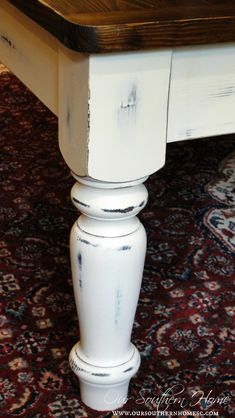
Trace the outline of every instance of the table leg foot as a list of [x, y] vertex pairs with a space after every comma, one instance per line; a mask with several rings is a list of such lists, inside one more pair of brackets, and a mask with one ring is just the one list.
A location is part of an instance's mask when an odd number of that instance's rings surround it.
[[111, 367], [100, 367], [89, 364], [82, 360], [79, 356], [79, 343], [77, 343], [70, 352], [70, 364], [72, 369], [79, 379], [80, 383], [80, 387], [81, 397], [84, 403], [91, 408], [102, 411], [105, 410], [114, 410], [122, 406], [128, 401], [128, 389], [130, 380], [138, 370], [140, 363], [140, 356], [138, 350], [132, 345], [133, 351], [131, 358], [126, 362], [120, 365]]

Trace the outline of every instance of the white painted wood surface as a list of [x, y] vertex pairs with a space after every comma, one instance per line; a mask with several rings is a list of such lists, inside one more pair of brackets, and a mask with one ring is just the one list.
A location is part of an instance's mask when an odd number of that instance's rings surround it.
[[59, 82], [58, 86], [59, 90], [58, 116], [59, 130], [59, 147], [64, 158], [70, 169], [81, 176], [86, 176], [88, 173], [89, 131], [88, 133], [89, 121], [89, 66], [90, 60], [87, 55], [78, 54], [65, 48], [59, 49]]
[[146, 248], [146, 234], [142, 225], [136, 216], [145, 205], [147, 201], [147, 191], [144, 185], [140, 181], [126, 187], [122, 184], [117, 184], [115, 189], [112, 183], [104, 184], [85, 180], [85, 184], [76, 183], [72, 190], [72, 201], [82, 214], [72, 228], [70, 242], [72, 270], [74, 291], [80, 326], [80, 342], [73, 347], [70, 356], [70, 362], [72, 369], [79, 378], [82, 399], [85, 404], [97, 410], [113, 410], [123, 405], [127, 399], [127, 392], [130, 379], [138, 370], [140, 362], [140, 357], [137, 350], [130, 341], [135, 312], [138, 300], [142, 277]]
[[57, 114], [58, 100], [58, 44], [57, 40], [26, 16], [21, 13], [14, 7], [5, 0], [1, 0], [0, 5], [0, 61], [6, 65], [50, 110]]
[[147, 52], [83, 56], [73, 53], [64, 48], [60, 52], [60, 74], [59, 136], [60, 148], [66, 162], [75, 174], [88, 176], [100, 181], [116, 182], [131, 181], [149, 174], [161, 168], [165, 163], [167, 111], [171, 58], [171, 50]]
[[168, 135], [167, 142], [213, 136], [235, 132], [235, 43], [226, 45], [226, 44], [186, 48], [175, 50], [173, 54], [171, 80], [169, 100]]
[[[123, 54], [108, 54], [90, 57], [70, 52], [51, 35], [5, 0], [0, 1], [0, 58], [36, 95], [47, 106], [59, 117], [60, 146], [65, 159], [70, 168], [79, 175], [88, 175], [99, 180], [108, 181], [127, 181], [149, 174], [159, 169], [164, 162], [164, 141], [170, 142], [234, 132], [235, 126], [234, 120], [235, 78], [233, 69], [235, 64], [235, 43], [175, 49], [173, 54], [171, 71], [170, 50]], [[69, 109], [72, 123], [67, 127]], [[90, 94], [89, 106], [85, 98]], [[138, 91], [133, 87], [138, 84]]]
[[89, 136], [89, 150], [88, 175], [96, 179], [104, 181], [130, 181], [150, 174], [161, 168], [165, 161], [168, 93], [170, 77], [171, 50], [160, 50], [158, 51], [150, 51], [120, 54], [111, 54], [91, 57], [90, 68], [90, 94], [89, 109], [90, 113]]

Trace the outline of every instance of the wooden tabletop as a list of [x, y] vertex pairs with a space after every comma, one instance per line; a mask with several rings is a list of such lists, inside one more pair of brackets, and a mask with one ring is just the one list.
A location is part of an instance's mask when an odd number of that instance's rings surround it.
[[66, 46], [77, 51], [91, 53], [111, 52], [181, 46], [235, 41], [235, 0], [121, 0], [8, 0], [14, 5], [56, 37]]

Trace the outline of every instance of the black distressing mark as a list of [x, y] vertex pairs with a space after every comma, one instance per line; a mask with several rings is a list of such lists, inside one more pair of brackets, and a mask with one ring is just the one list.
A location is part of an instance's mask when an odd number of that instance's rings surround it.
[[78, 366], [77, 365], [74, 360], [71, 359], [70, 361], [70, 365], [72, 369], [73, 370], [82, 372], [87, 373], [87, 371], [83, 369]]
[[90, 88], [88, 91], [88, 102], [87, 117], [87, 127], [88, 133], [89, 135], [90, 129]]
[[73, 197], [73, 201], [77, 203], [82, 206], [89, 208], [91, 206], [80, 201]]
[[80, 252], [78, 255], [78, 260], [79, 266], [81, 269], [82, 263], [82, 256]]
[[93, 244], [90, 242], [86, 240], [79, 238], [78, 238], [80, 242], [85, 243], [83, 244], [94, 246], [92, 247], [97, 247], [98, 245], [97, 244]]
[[70, 112], [68, 108], [67, 110], [67, 117], [66, 115], [67, 126], [71, 125], [70, 124]]
[[118, 251], [126, 251], [131, 250], [131, 246], [125, 245], [127, 246], [123, 246], [119, 248], [118, 247]]
[[128, 207], [123, 209], [102, 209], [102, 211], [110, 213], [128, 213], [134, 210], [136, 208], [133, 206]]
[[102, 377], [106, 377], [111, 375], [107, 373], [106, 373], [92, 373], [93, 376]]
[[13, 49], [16, 49], [15, 46], [12, 41], [8, 39], [5, 35], [0, 35], [1, 39], [8, 44], [9, 47]]
[[139, 204], [139, 208], [140, 207], [144, 206], [145, 202], [145, 200], [144, 200]]
[[88, 371], [79, 367], [77, 367], [77, 370], [84, 373], [88, 373]]
[[119, 289], [118, 289], [116, 293], [115, 310], [115, 323], [116, 327], [118, 323], [118, 318], [120, 314], [120, 310], [121, 302], [122, 295]]
[[80, 276], [79, 279], [79, 286], [81, 290], [82, 288], [82, 280], [81, 276], [82, 262], [82, 256], [80, 252], [78, 255], [78, 263], [80, 272], [79, 275]]
[[212, 97], [228, 97], [232, 95], [234, 95], [235, 91], [235, 86], [231, 85], [233, 86], [229, 86], [221, 88], [216, 93], [212, 94]]
[[190, 138], [192, 135], [194, 130], [192, 129], [187, 129], [185, 133], [186, 138]]
[[92, 245], [89, 241], [79, 238], [79, 240], [83, 243], [88, 245]]
[[135, 84], [132, 84], [131, 90], [128, 96], [127, 104], [126, 102], [125, 105], [122, 101], [121, 105], [121, 109], [125, 110], [125, 109], [129, 110], [134, 108], [136, 107], [137, 97], [137, 88]]
[[123, 371], [125, 372], [122, 373], [125, 373], [130, 371], [134, 368], [132, 367], [129, 368]]

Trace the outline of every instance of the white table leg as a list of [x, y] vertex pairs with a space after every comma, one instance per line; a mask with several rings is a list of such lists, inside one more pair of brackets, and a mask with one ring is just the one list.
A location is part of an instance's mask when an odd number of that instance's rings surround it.
[[72, 201], [82, 214], [72, 228], [70, 241], [73, 282], [76, 303], [80, 326], [80, 342], [75, 345], [70, 354], [70, 362], [72, 369], [80, 380], [81, 396], [85, 404], [97, 410], [110, 410], [120, 407], [125, 403], [130, 379], [138, 370], [140, 363], [140, 357], [138, 351], [130, 341], [131, 333], [141, 284], [146, 248], [146, 234], [144, 228], [136, 216], [145, 205], [147, 201], [147, 190], [142, 183], [144, 179], [134, 182], [113, 184], [80, 179], [72, 189]]
[[138, 352], [130, 341], [132, 327], [141, 283], [146, 247], [145, 231], [136, 216], [145, 205], [147, 200], [147, 192], [142, 183], [148, 175], [164, 166], [166, 143], [168, 100], [172, 51], [168, 50], [96, 55], [81, 55], [62, 48], [59, 51], [59, 146], [65, 160], [79, 182], [72, 189], [72, 198], [74, 203], [82, 213], [71, 233], [71, 253], [74, 290], [80, 325], [81, 341], [71, 350], [70, 361], [72, 368], [80, 380], [81, 396], [84, 403], [96, 410], [113, 410], [121, 406], [126, 402], [129, 380], [138, 370], [140, 359]]

